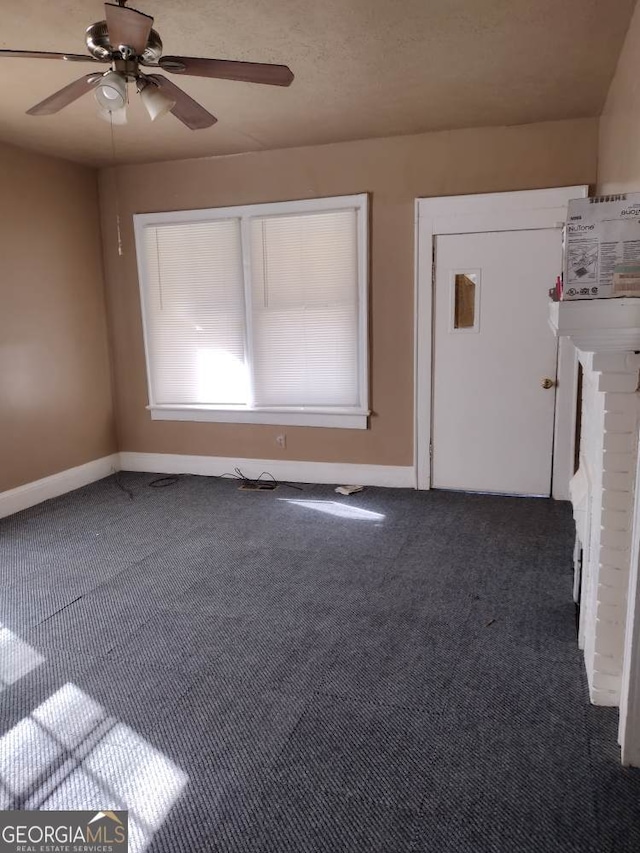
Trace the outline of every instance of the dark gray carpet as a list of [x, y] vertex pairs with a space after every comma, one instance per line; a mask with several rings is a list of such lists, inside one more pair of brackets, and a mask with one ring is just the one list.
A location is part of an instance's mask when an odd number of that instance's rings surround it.
[[0, 808], [129, 808], [133, 850], [154, 852], [384, 853], [640, 851], [640, 773], [619, 767], [615, 710], [590, 707], [577, 641], [571, 591], [572, 524], [569, 507], [552, 501], [374, 489], [346, 499], [319, 485], [261, 493], [240, 492], [231, 481], [186, 476], [165, 489], [148, 487], [153, 475], [121, 474], [133, 499], [111, 478], [0, 522], [0, 567], [3, 586], [0, 645], [1, 708]]

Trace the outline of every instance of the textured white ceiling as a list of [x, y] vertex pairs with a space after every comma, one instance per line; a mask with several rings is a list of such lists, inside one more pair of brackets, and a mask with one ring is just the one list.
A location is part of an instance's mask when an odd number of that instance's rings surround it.
[[[152, 124], [132, 88], [128, 126], [115, 128], [115, 158], [121, 163], [195, 157], [463, 127], [512, 124], [596, 115], [600, 112], [636, 0], [292, 0], [131, 0], [131, 5], [151, 15], [164, 43], [164, 53], [289, 64], [297, 78], [290, 89], [172, 75], [172, 79], [220, 119], [210, 130], [189, 131], [170, 115]], [[25, 115], [26, 109], [68, 83], [94, 69], [90, 65], [26, 59], [1, 59], [0, 64], [0, 140], [94, 165], [108, 164], [113, 158], [109, 126], [98, 117], [91, 93], [55, 116], [35, 118]], [[84, 52], [84, 29], [105, 16], [99, 0], [1, 0], [0, 48]]]

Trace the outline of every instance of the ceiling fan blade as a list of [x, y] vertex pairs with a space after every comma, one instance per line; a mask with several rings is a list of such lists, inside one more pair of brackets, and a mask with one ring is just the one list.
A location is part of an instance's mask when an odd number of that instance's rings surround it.
[[153, 23], [153, 18], [134, 9], [105, 2], [105, 14], [110, 43], [116, 49], [121, 45], [126, 45], [134, 49], [137, 55], [142, 54], [146, 47]]
[[0, 50], [0, 58], [22, 58], [45, 59], [52, 59], [76, 62], [101, 62], [90, 55], [82, 55], [63, 53], [32, 51]]
[[102, 74], [91, 74], [77, 80], [68, 85], [34, 106], [27, 111], [27, 114], [36, 116], [49, 115], [56, 113], [94, 88], [99, 83], [102, 78]]
[[294, 76], [290, 69], [283, 65], [214, 59], [174, 56], [164, 56], [159, 59], [158, 63], [163, 70], [171, 73], [265, 84], [281, 86], [288, 86], [292, 83]]
[[183, 123], [192, 130], [208, 128], [217, 122], [217, 119], [202, 106], [185, 92], [161, 74], [151, 74], [146, 77], [154, 82], [176, 103], [170, 112]]

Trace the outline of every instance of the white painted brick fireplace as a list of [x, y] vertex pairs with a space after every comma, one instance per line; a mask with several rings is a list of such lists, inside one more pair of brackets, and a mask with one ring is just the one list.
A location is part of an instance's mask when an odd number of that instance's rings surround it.
[[577, 350], [583, 374], [579, 468], [569, 485], [576, 526], [576, 563], [581, 565], [579, 644], [584, 653], [591, 700], [594, 704], [616, 706], [620, 703], [630, 567], [640, 410], [639, 378], [640, 371], [640, 298], [551, 303], [550, 323], [556, 335], [569, 338]]

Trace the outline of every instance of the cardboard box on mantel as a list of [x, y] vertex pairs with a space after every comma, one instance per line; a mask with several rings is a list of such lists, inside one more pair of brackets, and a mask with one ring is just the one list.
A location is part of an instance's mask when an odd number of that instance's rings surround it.
[[569, 200], [564, 239], [564, 266], [563, 299], [567, 300], [640, 296], [640, 193]]

